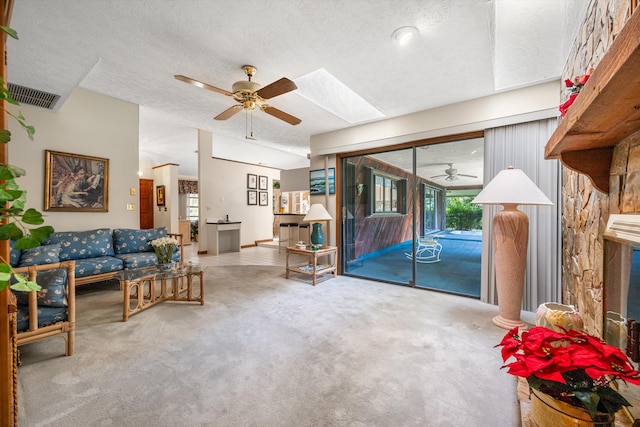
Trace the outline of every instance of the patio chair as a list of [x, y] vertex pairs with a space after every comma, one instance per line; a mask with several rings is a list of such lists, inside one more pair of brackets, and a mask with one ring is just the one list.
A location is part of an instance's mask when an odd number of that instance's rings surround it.
[[[417, 263], [434, 263], [440, 261], [440, 253], [442, 249], [442, 245], [434, 238], [430, 236], [422, 237], [416, 234], [416, 249], [415, 254]], [[413, 260], [413, 253], [405, 253], [406, 257]]]

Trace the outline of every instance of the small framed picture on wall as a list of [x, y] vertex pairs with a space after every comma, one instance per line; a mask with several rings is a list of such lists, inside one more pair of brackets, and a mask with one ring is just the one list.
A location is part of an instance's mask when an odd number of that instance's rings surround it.
[[257, 191], [253, 190], [248, 190], [248, 194], [247, 197], [248, 197], [247, 201], [248, 205], [257, 205]]
[[266, 192], [261, 192], [263, 191], [259, 192], [259, 205], [262, 206], [268, 206], [268, 195], [269, 193], [265, 191]]
[[268, 177], [266, 176], [259, 176], [259, 190], [264, 190], [264, 191], [268, 190]]
[[247, 174], [247, 188], [250, 189], [257, 189], [257, 175], [253, 174]]

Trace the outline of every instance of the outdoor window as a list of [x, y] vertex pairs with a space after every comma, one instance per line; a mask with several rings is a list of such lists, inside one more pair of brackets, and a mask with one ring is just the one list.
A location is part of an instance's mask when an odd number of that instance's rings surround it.
[[187, 209], [186, 216], [188, 220], [194, 221], [198, 220], [199, 209], [198, 198], [198, 194], [187, 194]]
[[374, 169], [368, 168], [366, 173], [369, 177], [368, 181], [371, 182], [370, 202], [368, 206], [368, 215], [406, 214], [406, 186], [407, 180]]

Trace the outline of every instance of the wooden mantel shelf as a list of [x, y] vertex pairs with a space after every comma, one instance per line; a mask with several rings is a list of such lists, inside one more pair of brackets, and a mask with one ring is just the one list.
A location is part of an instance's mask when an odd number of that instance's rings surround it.
[[617, 36], [546, 145], [545, 150], [545, 159], [558, 158], [569, 168], [588, 175], [596, 188], [605, 193], [609, 193], [609, 172], [615, 146], [620, 142], [640, 129], [640, 13], [634, 13]]

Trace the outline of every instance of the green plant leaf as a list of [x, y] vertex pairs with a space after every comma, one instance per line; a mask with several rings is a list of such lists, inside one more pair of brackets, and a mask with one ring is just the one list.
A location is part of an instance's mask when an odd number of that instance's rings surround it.
[[0, 142], [4, 143], [8, 143], [11, 139], [11, 132], [8, 130], [0, 130]]
[[0, 26], [0, 30], [1, 30], [11, 37], [17, 40], [18, 40], [18, 36], [17, 32], [13, 29], [9, 27], [5, 26]]
[[18, 274], [13, 274], [13, 277], [16, 281], [16, 283], [10, 286], [12, 290], [19, 291], [28, 292], [34, 290], [41, 290], [41, 287], [35, 282], [27, 280], [26, 278]]
[[598, 405], [600, 401], [600, 396], [596, 392], [579, 390], [574, 390], [574, 396], [580, 400], [592, 419], [595, 419], [596, 415], [598, 411]]
[[11, 222], [0, 226], [0, 240], [16, 240], [22, 237], [22, 232], [17, 226], [14, 222]]
[[34, 225], [39, 225], [45, 222], [44, 221], [42, 214], [38, 211], [32, 208], [28, 208], [24, 213], [22, 217], [22, 221], [27, 224]]
[[30, 229], [31, 236], [37, 240], [41, 243], [47, 239], [54, 231], [53, 227], [49, 226], [41, 226], [43, 227], [34, 228]]
[[31, 236], [23, 236], [23, 237], [17, 240], [13, 246], [14, 249], [19, 249], [21, 250], [34, 248], [40, 246], [41, 241]]

